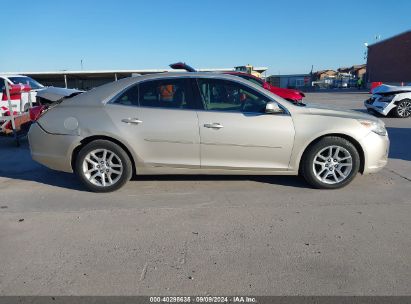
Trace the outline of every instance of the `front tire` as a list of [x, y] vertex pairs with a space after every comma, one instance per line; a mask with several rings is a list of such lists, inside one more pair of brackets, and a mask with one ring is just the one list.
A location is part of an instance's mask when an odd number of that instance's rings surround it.
[[335, 189], [344, 187], [351, 182], [359, 171], [360, 163], [359, 153], [353, 144], [344, 138], [338, 137], [325, 137], [307, 148], [306, 152], [304, 153], [300, 167], [301, 168], [300, 173], [311, 186], [321, 189]]
[[130, 180], [132, 173], [132, 165], [130, 159], [125, 151], [118, 145], [110, 141], [104, 140], [96, 140], [87, 144], [80, 150], [75, 163], [75, 173], [88, 190], [95, 192], [109, 192], [117, 190]]
[[404, 99], [400, 101], [399, 100], [398, 106], [393, 109], [393, 113], [395, 117], [402, 118], [406, 118], [411, 116], [411, 99]]

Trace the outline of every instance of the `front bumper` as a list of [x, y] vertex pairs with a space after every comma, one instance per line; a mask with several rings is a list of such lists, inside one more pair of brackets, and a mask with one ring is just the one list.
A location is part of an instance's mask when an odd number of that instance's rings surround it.
[[376, 112], [382, 115], [387, 116], [392, 109], [396, 107], [396, 105], [392, 102], [388, 103], [384, 102], [373, 101], [369, 99], [365, 101], [364, 102], [364, 106], [368, 109], [366, 110], [371, 110]]
[[387, 164], [388, 158], [390, 141], [389, 140], [388, 135], [384, 136], [379, 135], [371, 131], [367, 136], [364, 137], [360, 143], [363, 148], [365, 161], [364, 166], [364, 174], [374, 173], [379, 171]]
[[79, 136], [65, 135], [51, 134], [44, 131], [38, 123], [33, 123], [30, 128], [28, 136], [32, 158], [36, 161], [52, 169], [65, 172], [73, 172], [71, 164], [71, 158], [73, 150], [79, 145], [81, 139]]

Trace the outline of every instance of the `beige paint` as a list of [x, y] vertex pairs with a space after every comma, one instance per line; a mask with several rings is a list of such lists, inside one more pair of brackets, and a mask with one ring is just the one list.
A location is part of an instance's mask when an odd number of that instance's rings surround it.
[[[381, 120], [369, 115], [352, 111], [343, 111], [312, 106], [302, 107], [296, 106], [254, 84], [235, 76], [210, 73], [165, 73], [124, 79], [100, 87], [67, 100], [47, 112], [31, 128], [29, 136], [33, 158], [44, 165], [57, 170], [72, 172], [71, 159], [73, 151], [85, 138], [92, 136], [105, 136], [121, 142], [132, 155], [138, 174], [283, 174], [290, 175], [297, 174], [302, 154], [309, 144], [321, 136], [332, 134], [341, 134], [349, 137], [360, 145], [364, 152], [365, 160], [364, 173], [376, 172], [386, 164], [389, 141], [387, 136], [380, 136], [363, 126], [358, 120], [363, 119], [382, 124]], [[224, 79], [238, 82], [259, 91], [286, 110], [284, 114], [262, 114], [248, 115], [241, 113], [236, 113], [124, 106], [108, 103], [114, 96], [131, 85], [147, 80], [174, 77], [200, 77]], [[78, 129], [71, 130], [64, 127], [64, 120], [73, 116], [79, 123]], [[206, 123], [220, 123], [224, 127], [219, 129], [204, 128]], [[143, 121], [138, 124], [123, 123], [123, 119], [137, 119]]]

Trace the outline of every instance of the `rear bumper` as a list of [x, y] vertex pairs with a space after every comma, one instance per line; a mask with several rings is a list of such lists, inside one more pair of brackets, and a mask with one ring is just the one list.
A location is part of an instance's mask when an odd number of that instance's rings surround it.
[[364, 174], [374, 173], [379, 171], [386, 165], [388, 160], [389, 146], [390, 142], [388, 136], [381, 136], [371, 131], [361, 142], [361, 146], [363, 147], [365, 159], [364, 168]]
[[79, 136], [51, 134], [44, 131], [38, 123], [33, 123], [30, 128], [28, 135], [29, 144], [30, 144], [31, 155], [33, 159], [49, 168], [60, 171], [69, 172], [73, 172], [71, 164], [71, 158], [74, 148], [79, 145], [81, 139]]

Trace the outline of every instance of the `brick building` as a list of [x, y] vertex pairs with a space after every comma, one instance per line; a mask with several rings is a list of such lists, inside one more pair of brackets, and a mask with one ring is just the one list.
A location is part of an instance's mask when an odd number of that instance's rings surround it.
[[367, 67], [367, 72], [368, 82], [379, 81], [390, 84], [411, 83], [411, 30], [368, 46]]
[[337, 72], [333, 70], [329, 69], [325, 70], [321, 70], [313, 73], [313, 79], [318, 80], [322, 80], [329, 77], [335, 77], [337, 74]]
[[359, 78], [363, 78], [365, 73], [366, 73], [366, 64], [362, 64], [360, 65], [354, 65], [350, 67], [343, 67], [338, 69], [338, 73], [343, 73], [350, 74], [354, 76], [358, 79]]

